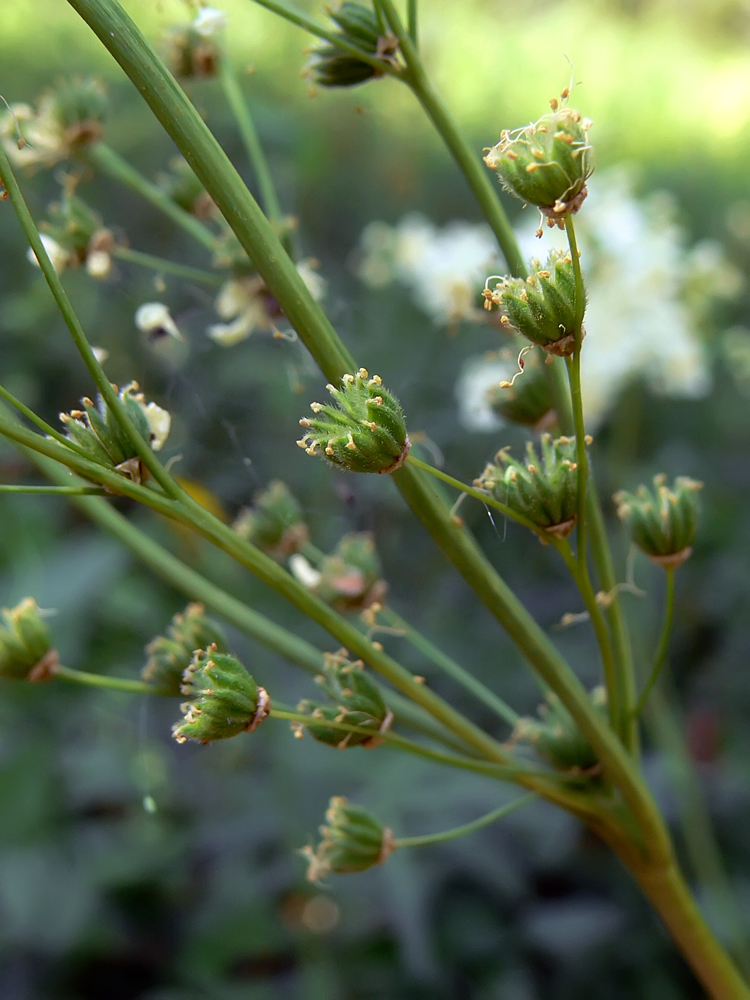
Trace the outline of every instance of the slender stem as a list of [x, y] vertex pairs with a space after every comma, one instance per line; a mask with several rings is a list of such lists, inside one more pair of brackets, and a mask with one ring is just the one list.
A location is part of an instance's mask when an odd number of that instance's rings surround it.
[[508, 705], [481, 682], [422, 635], [392, 609], [385, 607], [379, 614], [388, 625], [401, 631], [410, 643], [446, 674], [461, 685], [512, 727], [519, 720], [519, 715]]
[[407, 0], [407, 25], [410, 38], [415, 48], [418, 48], [418, 0]]
[[407, 462], [466, 494], [479, 500], [486, 505], [498, 510], [511, 519], [528, 528], [547, 541], [547, 535], [532, 521], [494, 498], [482, 490], [469, 486], [449, 475], [410, 454], [408, 455]]
[[226, 279], [225, 275], [217, 274], [174, 262], [154, 255], [119, 246], [115, 246], [111, 252], [112, 256], [120, 260], [164, 274], [169, 274], [190, 281], [219, 287]]
[[219, 72], [219, 79], [222, 89], [236, 122], [249, 160], [254, 170], [260, 191], [260, 201], [266, 215], [280, 234], [283, 226], [283, 216], [270, 169], [250, 112], [235, 73], [226, 54], [220, 59]]
[[617, 676], [609, 631], [587, 573], [581, 567], [574, 556], [568, 539], [559, 539], [554, 543], [575, 581], [583, 600], [594, 628], [601, 656], [606, 687], [609, 719], [612, 729], [617, 732], [621, 713], [618, 697]]
[[106, 492], [103, 488], [93, 487], [51, 486], [33, 486], [0, 484], [0, 493], [5, 494], [26, 494], [49, 495], [84, 496], [107, 496]]
[[54, 677], [78, 684], [120, 691], [133, 694], [145, 694], [154, 695], [158, 694], [152, 685], [142, 681], [89, 673], [59, 665], [53, 671]]
[[575, 344], [572, 358], [566, 358], [570, 382], [576, 440], [577, 470], [577, 556], [581, 567], [586, 568], [586, 529], [587, 479], [588, 465], [586, 447], [581, 385], [581, 356], [583, 336], [583, 320], [585, 309], [585, 295], [579, 255], [572, 216], [567, 215], [565, 223], [572, 258], [575, 279], [576, 305], [573, 334]]
[[32, 410], [15, 397], [4, 387], [0, 386], [0, 397], [9, 403], [29, 420], [42, 430], [50, 437], [77, 453], [82, 457], [88, 457], [84, 449], [75, 442], [67, 438], [56, 429], [49, 425]]
[[391, 0], [382, 0], [383, 5], [407, 66], [407, 72], [403, 74], [403, 80], [409, 85], [461, 169], [497, 239], [510, 270], [516, 276], [526, 276], [527, 269], [508, 218], [502, 206], [496, 189], [488, 171], [481, 162], [478, 153], [470, 147], [450, 113], [428, 79], [414, 42], [403, 25]]
[[215, 251], [217, 244], [217, 238], [211, 230], [196, 218], [176, 204], [167, 194], [133, 167], [114, 150], [103, 142], [98, 142], [87, 149], [86, 155], [89, 162], [112, 179], [128, 187], [147, 201], [188, 233], [211, 252]]
[[473, 833], [509, 815], [537, 798], [535, 793], [522, 796], [474, 821], [449, 830], [434, 834], [395, 839], [395, 848], [418, 847], [445, 842], [454, 839]]
[[659, 641], [651, 672], [644, 688], [638, 700], [634, 713], [636, 717], [640, 716], [656, 683], [665, 662], [667, 656], [673, 621], [675, 589], [675, 572], [674, 567], [666, 567], [666, 593], [663, 623]]
[[73, 307], [51, 262], [16, 180], [6, 153], [0, 143], [0, 180], [6, 189], [28, 241], [37, 259], [52, 294], [81, 356], [103, 398], [123, 428], [145, 466], [169, 496], [180, 497], [184, 493], [157, 460], [148, 442], [142, 437], [90, 346]]

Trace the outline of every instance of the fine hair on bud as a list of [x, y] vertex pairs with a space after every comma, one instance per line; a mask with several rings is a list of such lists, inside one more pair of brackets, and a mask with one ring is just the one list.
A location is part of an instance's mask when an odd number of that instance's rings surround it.
[[669, 488], [665, 474], [654, 476], [652, 488], [642, 484], [633, 492], [621, 491], [614, 495], [618, 515], [628, 528], [633, 541], [650, 559], [666, 568], [674, 568], [682, 564], [691, 554], [700, 516], [700, 500], [698, 494], [703, 487], [702, 483], [685, 476], [677, 477]]
[[310, 455], [318, 455], [340, 468], [355, 472], [386, 474], [393, 472], [401, 466], [407, 457], [410, 446], [404, 414], [396, 397], [383, 386], [381, 378], [377, 375], [370, 376], [366, 369], [360, 368], [357, 373], [343, 375], [340, 387], [326, 386], [335, 405], [312, 403], [313, 417], [300, 419], [300, 424], [307, 433], [296, 443]]
[[537, 453], [533, 442], [527, 442], [525, 460], [521, 462], [511, 456], [507, 447], [497, 454], [494, 463], [489, 463], [474, 485], [519, 514], [524, 516], [550, 535], [565, 537], [572, 531], [576, 523], [577, 505], [576, 443], [574, 437], [560, 437], [555, 440], [547, 432], [540, 437], [541, 454]]
[[307, 880], [318, 883], [330, 874], [344, 874], [361, 872], [384, 862], [395, 848], [395, 841], [392, 831], [383, 825], [362, 807], [350, 804], [344, 796], [332, 797], [325, 815], [326, 823], [320, 827], [321, 840], [316, 847], [308, 845], [299, 852], [308, 860]]
[[153, 686], [157, 693], [169, 696], [179, 696], [182, 692], [183, 674], [191, 663], [195, 651], [212, 646], [219, 652], [227, 652], [225, 640], [219, 626], [205, 615], [205, 606], [194, 601], [182, 612], [175, 614], [165, 634], [155, 637], [145, 648], [148, 660], [141, 673], [142, 679]]

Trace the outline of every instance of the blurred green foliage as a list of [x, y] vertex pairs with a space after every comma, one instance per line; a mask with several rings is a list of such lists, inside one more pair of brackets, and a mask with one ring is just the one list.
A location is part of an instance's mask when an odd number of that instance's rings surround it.
[[[334, 882], [330, 893], [308, 885], [295, 849], [312, 839], [330, 794], [348, 794], [402, 834], [446, 828], [496, 806], [511, 790], [381, 750], [340, 753], [307, 739], [303, 753], [283, 723], [216, 747], [176, 747], [168, 736], [177, 705], [110, 694], [8, 683], [0, 699], [0, 995], [6, 1000], [340, 1000], [684, 998], [701, 995], [646, 905], [604, 847], [551, 805], [537, 804], [464, 842], [397, 854], [381, 869]], [[594, 122], [599, 166], [628, 161], [638, 166], [641, 190], [669, 189], [691, 236], [720, 238], [743, 273], [750, 263], [750, 179], [746, 167], [750, 129], [750, 15], [742, 0], [521, 0], [423, 4], [421, 38], [437, 83], [479, 151], [497, 141], [499, 130], [538, 116], [574, 68], [578, 101]], [[111, 352], [106, 371], [121, 385], [134, 378], [175, 417], [168, 454], [181, 454], [179, 473], [206, 487], [232, 516], [260, 488], [280, 475], [303, 500], [314, 543], [329, 551], [346, 531], [374, 530], [395, 608], [521, 710], [532, 714], [539, 698], [511, 646], [442, 559], [384, 479], [342, 475], [310, 460], [294, 445], [298, 418], [323, 387], [300, 346], [259, 335], [228, 351], [210, 343], [203, 331], [214, 315], [207, 290], [119, 263], [107, 285], [72, 272], [64, 280], [91, 341]], [[320, 259], [330, 315], [357, 357], [388, 379], [415, 428], [427, 430], [453, 474], [468, 481], [501, 444], [522, 444], [519, 431], [469, 436], [457, 423], [452, 381], [465, 356], [495, 346], [496, 334], [484, 327], [435, 328], [400, 288], [369, 291], [352, 275], [352, 256], [365, 223], [419, 209], [438, 222], [479, 216], [469, 193], [406, 90], [389, 81], [310, 99], [298, 74], [307, 38], [246, 0], [227, 2], [233, 58], [256, 69], [244, 82], [285, 209], [299, 218], [299, 254]], [[713, 318], [714, 393], [700, 402], [656, 399], [636, 384], [626, 391], [597, 440], [597, 472], [605, 495], [661, 470], [703, 479], [706, 513], [693, 560], [682, 570], [673, 663], [677, 694], [742, 908], [750, 911], [748, 665], [750, 372], [741, 332], [729, 357], [717, 332], [750, 322], [747, 293]], [[28, 593], [57, 614], [50, 622], [65, 664], [135, 676], [144, 661], [143, 647], [185, 603], [56, 497], [0, 498], [0, 602], [8, 607]], [[62, 0], [6, 5], [0, 37], [0, 92], [9, 101], [30, 100], [60, 73], [97, 72], [109, 83], [113, 109], [106, 141], [153, 178], [175, 152], [103, 50]], [[3, 382], [51, 422], [92, 389], [39, 274], [30, 267], [11, 208], [0, 205], [0, 350]], [[549, 628], [579, 604], [548, 550], [466, 502], [461, 512], [531, 611]], [[132, 247], [205, 267], [205, 254], [131, 193], [87, 174], [77, 190]], [[250, 604], [322, 644], [326, 639], [216, 550], [116, 501], [154, 536]], [[289, 703], [316, 691], [309, 679], [233, 632], [230, 645], [269, 690]], [[190, 346], [147, 341], [133, 327], [135, 307], [156, 297], [168, 302]], [[252, 186], [237, 135], [215, 87], [191, 83], [190, 94]], [[660, 580], [641, 562], [637, 576], [649, 599], [628, 598], [643, 657], [653, 642]], [[592, 638], [583, 626], [553, 634], [587, 682], [597, 681]], [[127, 7], [152, 37], [185, 12], [180, 3], [131, 1]], [[663, 757], [652, 748], [648, 772], [668, 817], [678, 816]], [[39, 173], [24, 184], [37, 219], [56, 195], [56, 177]], [[500, 735], [496, 720], [438, 677], [433, 686]], [[1, 447], [2, 481], [30, 481], [32, 473], [22, 456]], [[403, 641], [388, 639], [408, 667], [421, 674], [425, 665]], [[625, 543], [613, 520], [621, 560]]]

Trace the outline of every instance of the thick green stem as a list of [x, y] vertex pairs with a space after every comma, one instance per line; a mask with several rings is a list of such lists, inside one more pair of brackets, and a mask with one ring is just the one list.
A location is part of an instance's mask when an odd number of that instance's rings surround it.
[[216, 274], [186, 265], [173, 262], [157, 256], [116, 245], [111, 252], [115, 258], [135, 265], [153, 270], [160, 274], [172, 275], [190, 281], [213, 286], [220, 286], [226, 279], [226, 275]]
[[659, 641], [651, 672], [637, 703], [634, 714], [639, 717], [644, 708], [661, 672], [667, 656], [673, 621], [675, 590], [675, 567], [666, 567], [666, 593], [663, 623]]
[[537, 795], [533, 794], [522, 796], [474, 821], [452, 829], [435, 834], [402, 838], [398, 838], [395, 843], [395, 848], [418, 847], [441, 843], [471, 834], [490, 825], [507, 816], [536, 799]]
[[133, 694], [144, 694], [153, 695], [158, 694], [153, 686], [142, 681], [89, 673], [58, 665], [52, 670], [52, 676], [74, 683]]
[[129, 188], [143, 198], [178, 225], [211, 252], [217, 249], [217, 237], [211, 230], [196, 218], [176, 204], [164, 191], [134, 168], [114, 150], [103, 142], [98, 142], [87, 149], [86, 156], [89, 162], [107, 176]]
[[407, 0], [407, 26], [410, 38], [416, 50], [418, 46], [418, 0]]
[[583, 337], [583, 321], [585, 309], [585, 295], [579, 254], [572, 216], [567, 215], [565, 225], [571, 253], [575, 278], [576, 304], [573, 334], [574, 338], [574, 351], [571, 358], [566, 358], [570, 383], [576, 441], [577, 469], [577, 525], [576, 530], [577, 556], [582, 569], [587, 573], [586, 550], [586, 520], [588, 463], [586, 447], [581, 385], [581, 357]]
[[387, 625], [403, 633], [406, 639], [429, 660], [478, 699], [512, 727], [519, 720], [519, 715], [514, 710], [476, 678], [423, 636], [391, 608], [385, 607], [380, 616]]

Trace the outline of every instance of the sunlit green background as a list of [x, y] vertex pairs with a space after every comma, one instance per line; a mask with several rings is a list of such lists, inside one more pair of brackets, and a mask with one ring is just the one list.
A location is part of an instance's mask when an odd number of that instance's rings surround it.
[[[348, 794], [404, 834], [444, 829], [490, 810], [514, 791], [379, 750], [338, 753], [307, 740], [299, 745], [282, 723], [212, 748], [175, 746], [167, 737], [177, 706], [61, 688], [5, 685], [0, 698], [0, 996], [5, 1000], [433, 1000], [611, 1000], [677, 1000], [702, 994], [635, 889], [604, 847], [550, 805], [536, 805], [470, 840], [394, 856], [382, 870], [334, 881], [326, 892], [304, 883], [304, 864], [292, 851], [312, 839], [330, 794]], [[588, 2], [422, 0], [420, 30], [427, 68], [478, 152], [497, 141], [500, 130], [537, 118], [572, 77], [577, 105], [591, 118], [599, 168], [628, 163], [640, 192], [671, 190], [688, 239], [717, 238], [742, 274], [749, 268], [750, 10], [742, 0], [631, 0]], [[457, 424], [452, 384], [464, 357], [493, 346], [493, 331], [463, 326], [457, 335], [432, 325], [400, 287], [372, 292], [355, 279], [352, 256], [364, 226], [375, 217], [393, 222], [415, 207], [437, 222], [481, 218], [469, 192], [410, 93], [392, 80], [312, 97], [301, 71], [310, 39], [248, 0], [230, 0], [230, 51], [237, 65], [255, 69], [244, 82], [286, 211], [299, 217], [299, 252], [320, 259], [331, 318], [358, 359], [388, 379], [411, 417], [441, 447], [451, 472], [470, 480], [500, 444], [521, 442], [519, 431], [470, 436]], [[533, 710], [539, 697], [511, 646], [442, 559], [386, 481], [335, 474], [294, 447], [298, 420], [323, 384], [296, 347], [260, 336], [224, 352], [202, 334], [213, 315], [209, 293], [169, 279], [162, 293], [191, 343], [185, 358], [144, 342], [132, 326], [135, 306], [156, 296], [152, 275], [122, 264], [106, 286], [71, 273], [64, 280], [93, 343], [109, 349], [108, 374], [122, 384], [134, 377], [175, 414], [168, 455], [182, 454], [179, 471], [211, 490], [231, 516], [272, 478], [282, 476], [303, 499], [316, 544], [329, 550], [346, 530], [375, 530], [394, 606], [524, 712]], [[635, 385], [624, 394], [597, 441], [600, 479], [605, 493], [664, 468], [704, 479], [707, 516], [696, 555], [683, 572], [673, 660], [676, 693], [746, 923], [750, 927], [748, 602], [750, 545], [749, 404], [745, 385], [719, 349], [722, 328], [750, 323], [746, 291], [706, 324], [716, 377], [713, 395], [699, 402], [656, 399]], [[58, 614], [51, 621], [65, 664], [136, 676], [146, 644], [185, 603], [57, 498], [0, 499], [0, 602], [11, 606], [28, 593]], [[106, 140], [152, 177], [175, 152], [105, 51], [63, 0], [4, 4], [0, 37], [0, 93], [9, 102], [28, 101], [62, 74], [95, 72], [109, 82], [112, 107]], [[92, 389], [5, 204], [0, 207], [0, 378], [51, 421]], [[577, 600], [550, 554], [518, 531], [496, 528], [467, 503], [461, 511], [526, 604], [549, 630]], [[100, 178], [84, 180], [79, 192], [136, 247], [204, 267], [206, 256], [132, 194]], [[209, 577], [323, 646], [328, 640], [214, 551], [137, 511], [123, 510]], [[259, 681], [287, 703], [312, 693], [309, 679], [234, 632], [231, 641]], [[219, 92], [209, 83], [191, 85], [190, 94], [244, 174], [250, 174]], [[639, 567], [650, 599], [628, 603], [640, 656], [654, 642], [660, 577]], [[152, 40], [186, 12], [182, 3], [157, 0], [125, 4]], [[586, 627], [552, 634], [588, 683], [598, 679]], [[680, 818], [665, 756], [649, 745], [647, 773], [670, 820]], [[38, 219], [58, 189], [60, 169], [23, 180]], [[434, 687], [499, 735], [508, 733], [464, 694], [436, 677]], [[30, 467], [3, 445], [0, 466], [3, 481], [31, 481]], [[418, 673], [425, 666], [403, 642], [389, 639], [391, 649]], [[143, 810], [144, 795], [154, 797], [157, 813]]]

